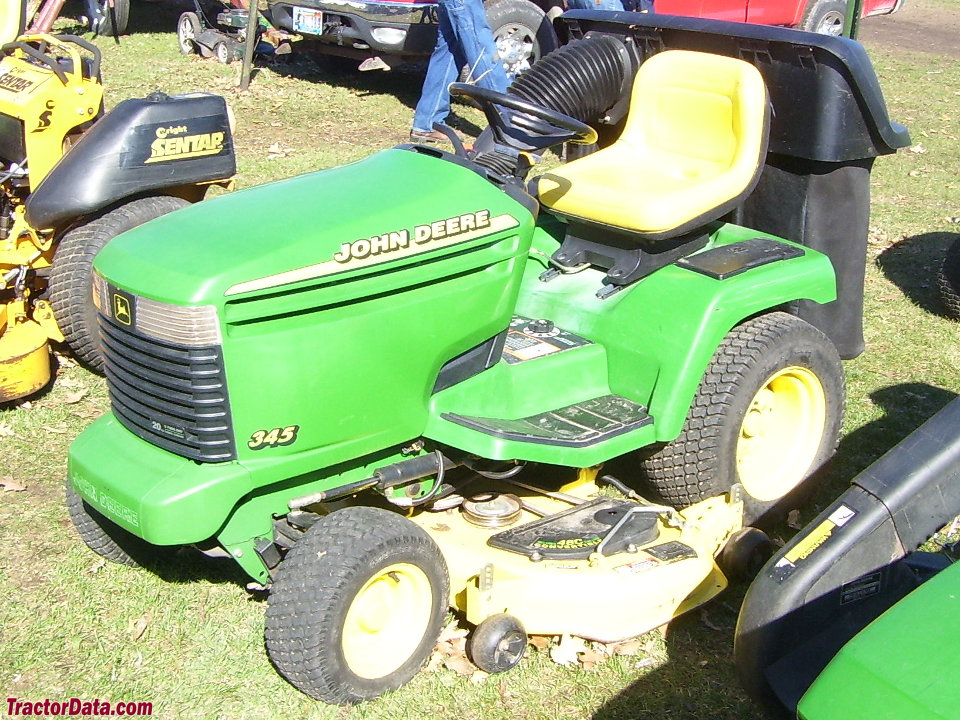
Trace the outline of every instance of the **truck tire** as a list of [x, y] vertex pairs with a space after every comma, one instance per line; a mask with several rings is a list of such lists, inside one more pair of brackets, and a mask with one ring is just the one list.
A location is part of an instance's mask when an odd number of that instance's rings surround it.
[[938, 273], [938, 288], [940, 297], [946, 317], [955, 320], [960, 320], [960, 238], [957, 238], [948, 249]]
[[341, 705], [370, 700], [411, 680], [431, 655], [447, 612], [449, 583], [446, 564], [435, 542], [413, 522], [391, 511], [367, 507], [350, 507], [332, 513], [309, 528], [281, 563], [269, 597], [265, 623], [265, 639], [269, 656], [281, 674], [297, 688], [318, 700]]
[[109, 0], [99, 0], [99, 5], [103, 14], [103, 19], [97, 29], [98, 34], [104, 36], [117, 36], [125, 34], [128, 26], [130, 7], [130, 0], [113, 0], [113, 6], [111, 9]]
[[551, 23], [541, 8], [526, 0], [493, 0], [485, 5], [487, 19], [509, 80], [512, 82], [515, 77], [529, 69], [536, 61], [558, 47], [558, 40]]
[[827, 35], [840, 36], [844, 27], [847, 4], [845, 0], [811, 0], [805, 12], [800, 25], [800, 29]]
[[743, 486], [744, 525], [756, 525], [763, 519], [769, 519], [787, 497], [795, 497], [805, 480], [831, 456], [839, 438], [844, 398], [843, 366], [834, 346], [822, 332], [795, 316], [776, 312], [750, 319], [727, 333], [702, 378], [681, 433], [676, 439], [646, 454], [642, 461], [645, 477], [665, 502], [681, 507], [728, 492], [736, 482]]
[[66, 503], [69, 516], [75, 529], [85, 544], [98, 555], [113, 562], [130, 567], [139, 567], [141, 563], [135, 557], [143, 557], [150, 546], [141, 539], [131, 534], [110, 521], [84, 501], [82, 497], [75, 491], [68, 480], [66, 484]]
[[73, 227], [59, 240], [49, 280], [50, 301], [58, 324], [74, 356], [87, 367], [98, 374], [103, 373], [103, 357], [97, 322], [97, 312], [92, 302], [92, 264], [95, 256], [111, 239], [148, 221], [188, 205], [188, 201], [177, 197], [161, 195], [136, 199], [119, 206], [84, 224]]

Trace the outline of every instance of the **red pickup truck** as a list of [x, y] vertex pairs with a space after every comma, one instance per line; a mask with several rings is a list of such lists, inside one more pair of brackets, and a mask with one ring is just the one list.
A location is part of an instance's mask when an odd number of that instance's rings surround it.
[[[405, 61], [423, 59], [431, 53], [436, 39], [436, 0], [268, 0], [270, 19], [278, 27], [305, 36], [319, 52], [353, 58], [361, 62], [361, 69], [385, 69]], [[655, 11], [661, 13], [794, 27], [838, 36], [843, 28], [846, 0], [655, 0]], [[522, 72], [543, 55], [557, 47], [557, 38], [546, 13], [563, 0], [485, 0], [488, 20], [498, 46], [498, 52], [511, 76]], [[890, 13], [898, 9], [903, 0], [862, 0], [862, 16]]]

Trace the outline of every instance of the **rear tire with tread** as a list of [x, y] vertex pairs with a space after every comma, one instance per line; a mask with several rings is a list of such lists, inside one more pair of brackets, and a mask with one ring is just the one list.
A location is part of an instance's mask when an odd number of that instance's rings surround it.
[[58, 324], [70, 348], [77, 359], [94, 372], [103, 373], [102, 343], [99, 337], [96, 309], [92, 302], [92, 264], [97, 253], [116, 236], [163, 215], [186, 206], [190, 202], [178, 197], [160, 195], [133, 200], [65, 233], [58, 243], [49, 281], [50, 301]]
[[955, 320], [960, 320], [960, 237], [948, 248], [938, 274], [938, 288], [940, 297], [946, 317]]
[[100, 36], [118, 36], [126, 33], [128, 27], [130, 8], [130, 0], [114, 0], [114, 7], [110, 8], [109, 3], [105, 0], [101, 0], [100, 4], [104, 17], [97, 31]]
[[[839, 437], [844, 397], [843, 367], [835, 347], [822, 332], [793, 315], [775, 312], [750, 319], [730, 331], [719, 346], [700, 383], [679, 437], [643, 455], [642, 463], [646, 478], [663, 500], [680, 508], [728, 492], [735, 483], [743, 484], [744, 525], [755, 525], [781, 508], [785, 498], [796, 497], [807, 478], [832, 455]], [[760, 447], [760, 470], [749, 454]]]
[[431, 655], [448, 608], [449, 582], [446, 564], [435, 542], [417, 525], [392, 511], [367, 507], [350, 507], [332, 513], [309, 528], [282, 562], [269, 598], [265, 624], [266, 647], [274, 665], [294, 686], [314, 698], [335, 704], [350, 704], [370, 700], [409, 681]]

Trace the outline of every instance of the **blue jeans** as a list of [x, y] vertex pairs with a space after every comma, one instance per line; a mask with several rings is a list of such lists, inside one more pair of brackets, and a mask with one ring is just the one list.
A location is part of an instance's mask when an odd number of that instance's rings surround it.
[[450, 112], [449, 84], [457, 80], [461, 68], [467, 66], [470, 70], [470, 81], [486, 88], [502, 92], [506, 90], [508, 83], [505, 71], [496, 53], [496, 47], [481, 0], [438, 0], [438, 13], [439, 17], [437, 42], [430, 59], [420, 99], [416, 107], [413, 123], [413, 130], [421, 132], [432, 132], [434, 123], [443, 123]]
[[620, 0], [567, 0], [568, 8], [572, 10], [576, 9], [583, 10], [602, 10], [621, 11], [625, 8]]

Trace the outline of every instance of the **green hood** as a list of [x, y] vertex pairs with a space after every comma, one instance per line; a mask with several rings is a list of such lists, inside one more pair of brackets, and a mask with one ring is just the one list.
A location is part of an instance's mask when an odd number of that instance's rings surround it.
[[[527, 210], [477, 174], [454, 163], [406, 150], [387, 150], [353, 164], [312, 173], [214, 198], [154, 220], [115, 239], [97, 256], [95, 267], [112, 283], [137, 294], [176, 304], [221, 304], [226, 296], [242, 295], [369, 266], [398, 261], [471, 239], [470, 227], [477, 226], [474, 236], [483, 236], [484, 221], [510, 214], [509, 225], [532, 225], [533, 219]], [[491, 232], [499, 229], [495, 222], [486, 226]]]

